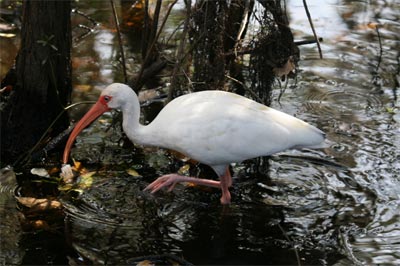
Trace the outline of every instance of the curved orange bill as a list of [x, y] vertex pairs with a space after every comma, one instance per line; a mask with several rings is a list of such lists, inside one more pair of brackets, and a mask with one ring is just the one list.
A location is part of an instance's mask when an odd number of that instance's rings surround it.
[[97, 101], [95, 105], [87, 112], [75, 126], [69, 137], [66, 145], [64, 150], [63, 159], [63, 164], [67, 163], [71, 148], [74, 141], [81, 131], [94, 121], [98, 117], [105, 112], [110, 110], [110, 108], [105, 104], [99, 101]]

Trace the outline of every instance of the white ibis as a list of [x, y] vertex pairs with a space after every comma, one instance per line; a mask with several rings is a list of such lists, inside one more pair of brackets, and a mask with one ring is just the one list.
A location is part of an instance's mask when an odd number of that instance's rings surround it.
[[76, 125], [69, 138], [64, 151], [63, 162], [67, 163], [70, 150], [74, 140], [81, 131], [103, 113], [112, 109], [121, 109], [123, 116], [123, 130], [131, 141], [146, 146], [155, 146], [177, 151], [199, 162], [210, 166], [219, 176], [219, 181], [172, 174], [161, 176], [144, 189], [153, 193], [165, 187], [172, 190], [178, 182], [189, 182], [202, 185], [220, 188], [222, 192], [221, 204], [230, 204], [231, 196], [228, 189], [232, 184], [232, 180], [229, 170], [229, 164], [261, 156], [265, 156], [288, 149], [319, 145], [324, 141], [325, 135], [321, 130], [299, 119], [246, 98], [232, 93], [221, 91], [202, 91], [181, 96], [168, 103], [151, 123], [147, 125], [141, 125], [139, 121], [140, 113], [140, 106], [137, 95], [129, 86], [119, 83], [113, 83], [103, 90], [97, 102]]

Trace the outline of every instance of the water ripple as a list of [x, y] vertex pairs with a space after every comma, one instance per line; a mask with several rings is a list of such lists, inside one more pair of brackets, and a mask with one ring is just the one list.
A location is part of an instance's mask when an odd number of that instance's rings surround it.
[[356, 88], [338, 88], [334, 86], [329, 86], [329, 88], [325, 88], [325, 91], [317, 90], [313, 90], [313, 92], [307, 95], [306, 94], [305, 103], [306, 108], [315, 112], [316, 113], [322, 113], [325, 115], [330, 115], [337, 117], [346, 115], [363, 114], [382, 108], [383, 104], [381, 99], [378, 94], [368, 93]]

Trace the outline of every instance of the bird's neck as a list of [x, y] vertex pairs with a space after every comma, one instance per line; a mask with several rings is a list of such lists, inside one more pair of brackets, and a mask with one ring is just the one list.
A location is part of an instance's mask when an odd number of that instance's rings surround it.
[[140, 124], [140, 104], [137, 98], [133, 101], [127, 102], [122, 108], [123, 117], [123, 121], [122, 125], [125, 133], [130, 140], [135, 143], [146, 146], [157, 146], [156, 142], [157, 138], [152, 137], [152, 135], [150, 127]]

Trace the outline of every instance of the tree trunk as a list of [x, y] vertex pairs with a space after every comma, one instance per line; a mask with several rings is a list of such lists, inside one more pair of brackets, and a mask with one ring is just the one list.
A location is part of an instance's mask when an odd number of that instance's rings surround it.
[[53, 126], [50, 125], [62, 111], [69, 101], [71, 92], [71, 62], [70, 58], [71, 38], [71, 26], [70, 19], [71, 5], [70, 1], [26, 0], [23, 7], [23, 18], [21, 34], [21, 47], [16, 59], [16, 81], [4, 107], [1, 111], [1, 161], [11, 163], [31, 150], [50, 126], [46, 139], [58, 134], [68, 126], [68, 117], [65, 112]]

